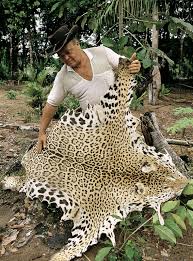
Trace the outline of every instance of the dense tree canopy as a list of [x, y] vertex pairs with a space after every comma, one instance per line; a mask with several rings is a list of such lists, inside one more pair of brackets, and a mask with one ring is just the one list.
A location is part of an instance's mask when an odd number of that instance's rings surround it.
[[[114, 0], [104, 1], [100, 0], [96, 1], [82, 0], [78, 1], [74, 0], [61, 1], [57, 0], [44, 1], [40, 0], [2, 0], [0, 4], [1, 25], [0, 32], [0, 79], [18, 79], [20, 70], [21, 71], [29, 64], [37, 67], [44, 68], [49, 61], [45, 54], [45, 50], [48, 44], [47, 35], [51, 34], [59, 25], [66, 23], [71, 25], [77, 22], [82, 30], [82, 35], [88, 36], [95, 32], [96, 44], [103, 43], [112, 48], [116, 46], [115, 51], [122, 53], [128, 56], [135, 50], [143, 61], [144, 69], [152, 65], [150, 53], [151, 41], [151, 31], [153, 23], [159, 31], [159, 50], [156, 51], [158, 55], [167, 58], [167, 56], [175, 62], [176, 66], [171, 69], [174, 78], [178, 75], [181, 77], [190, 77], [193, 71], [193, 52], [192, 48], [193, 30], [193, 4], [187, 0], [167, 1], [144, 0], [138, 1]], [[158, 7], [158, 21], [153, 20], [152, 16], [155, 5]]]

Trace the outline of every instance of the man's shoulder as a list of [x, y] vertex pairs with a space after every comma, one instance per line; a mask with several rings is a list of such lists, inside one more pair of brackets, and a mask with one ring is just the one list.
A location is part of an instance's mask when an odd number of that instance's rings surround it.
[[93, 53], [98, 52], [105, 52], [104, 46], [102, 45], [98, 46], [97, 46], [86, 48], [85, 50], [92, 52], [90, 53], [95, 52]]

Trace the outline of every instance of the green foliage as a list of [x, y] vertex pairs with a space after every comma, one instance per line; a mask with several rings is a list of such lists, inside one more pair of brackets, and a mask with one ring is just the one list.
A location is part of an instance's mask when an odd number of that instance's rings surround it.
[[176, 109], [175, 108], [174, 114], [176, 115], [180, 115], [180, 114], [184, 115], [186, 114], [190, 114], [190, 116], [188, 117], [184, 117], [176, 121], [171, 127], [167, 128], [167, 131], [173, 133], [171, 134], [175, 134], [177, 132], [181, 132], [185, 130], [186, 128], [193, 127], [193, 109], [190, 107], [188, 107], [184, 108], [180, 107]]
[[153, 215], [153, 226], [155, 233], [155, 234], [159, 235], [161, 239], [165, 240], [173, 244], [176, 244], [178, 237], [182, 238], [183, 236], [183, 231], [187, 230], [186, 224], [189, 224], [192, 228], [193, 226], [193, 199], [190, 199], [190, 196], [193, 197], [193, 180], [190, 180], [189, 183], [184, 189], [182, 193], [181, 200], [171, 200], [163, 204], [161, 210], [163, 212], [164, 218], [164, 226], [160, 225], [157, 213]]
[[133, 94], [133, 98], [131, 102], [130, 107], [132, 110], [137, 110], [142, 108], [143, 106], [144, 97], [146, 96], [146, 92], [145, 92], [139, 97], [136, 96], [135, 91]]
[[75, 97], [71, 95], [67, 95], [64, 100], [63, 103], [58, 106], [57, 112], [56, 112], [54, 117], [57, 119], [59, 119], [68, 109], [71, 110], [77, 109], [80, 106], [79, 102]]
[[40, 110], [41, 110], [47, 98], [47, 94], [48, 94], [50, 88], [47, 88], [44, 84], [46, 80], [47, 76], [53, 75], [56, 71], [54, 67], [48, 67], [44, 69], [38, 73], [37, 72], [32, 66], [27, 66], [25, 70], [24, 69], [24, 73], [23, 77], [24, 77], [28, 80], [24, 93], [25, 94], [29, 97], [30, 97], [30, 101], [29, 103], [32, 107], [33, 108], [37, 108]]
[[109, 243], [99, 250], [95, 258], [95, 261], [101, 261], [105, 260], [110, 261], [116, 261], [120, 260], [125, 261], [141, 261], [142, 259], [140, 252], [138, 248], [135, 243], [131, 240], [126, 240], [126, 242], [124, 242], [124, 247], [123, 247], [120, 249], [116, 247], [113, 247], [111, 243]]
[[17, 92], [13, 90], [11, 90], [6, 93], [8, 99], [13, 100], [15, 100], [17, 96]]

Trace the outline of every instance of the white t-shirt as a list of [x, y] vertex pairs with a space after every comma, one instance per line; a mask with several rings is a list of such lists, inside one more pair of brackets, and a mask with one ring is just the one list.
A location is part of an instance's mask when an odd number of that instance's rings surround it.
[[81, 108], [84, 110], [86, 109], [88, 104], [94, 105], [100, 102], [100, 98], [107, 92], [109, 88], [114, 82], [114, 76], [113, 69], [117, 68], [119, 61], [120, 56], [110, 49], [103, 46], [89, 48], [83, 50], [87, 55], [90, 60], [93, 76], [92, 80], [90, 81], [83, 78], [78, 74], [70, 67], [64, 64], [61, 69], [57, 74], [51, 91], [48, 97], [47, 102], [54, 106], [58, 106], [62, 102], [64, 98], [67, 93], [71, 93], [73, 95], [79, 100]]

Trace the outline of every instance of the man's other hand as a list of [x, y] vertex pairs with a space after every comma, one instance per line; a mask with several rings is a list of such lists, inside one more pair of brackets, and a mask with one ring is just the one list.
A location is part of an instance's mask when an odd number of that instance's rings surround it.
[[137, 59], [136, 54], [137, 53], [133, 53], [130, 59], [131, 64], [129, 65], [129, 69], [131, 74], [135, 74], [139, 72], [141, 67], [141, 64], [139, 60]]
[[40, 153], [43, 151], [41, 150], [46, 148], [46, 146], [47, 137], [46, 133], [40, 133], [38, 138], [37, 151], [39, 153]]

